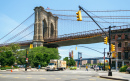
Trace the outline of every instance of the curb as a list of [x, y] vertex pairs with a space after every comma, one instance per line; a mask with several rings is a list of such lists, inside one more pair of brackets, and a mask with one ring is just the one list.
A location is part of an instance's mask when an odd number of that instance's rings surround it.
[[128, 81], [130, 80], [127, 79], [117, 78], [104, 76], [100, 76], [100, 78], [104, 78], [116, 80]]

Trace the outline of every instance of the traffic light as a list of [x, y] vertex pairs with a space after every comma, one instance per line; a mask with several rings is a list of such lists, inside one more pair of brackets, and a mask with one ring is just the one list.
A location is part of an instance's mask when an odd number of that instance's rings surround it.
[[30, 49], [33, 48], [33, 44], [30, 44]]
[[82, 18], [81, 11], [80, 9], [77, 13], [76, 11], [77, 16], [75, 17], [77, 17], [77, 21], [82, 21]]
[[108, 60], [105, 60], [105, 62], [108, 62]]
[[115, 51], [115, 45], [111, 44], [111, 51]]
[[105, 37], [104, 40], [104, 44], [107, 44], [108, 40], [108, 37]]
[[113, 52], [112, 54], [112, 58], [116, 58], [116, 52]]

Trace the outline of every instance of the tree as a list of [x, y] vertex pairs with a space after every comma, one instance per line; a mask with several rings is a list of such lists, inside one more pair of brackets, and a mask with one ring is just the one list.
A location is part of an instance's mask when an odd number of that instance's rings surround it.
[[9, 65], [10, 66], [14, 64], [15, 60], [15, 58], [16, 58], [18, 54], [17, 53], [19, 48], [20, 50], [20, 48], [19, 44], [12, 44], [14, 43], [10, 44], [11, 45], [7, 46], [0, 47], [0, 51], [1, 57], [0, 55], [1, 64], [2, 66]]
[[50, 59], [60, 59], [60, 57], [57, 49], [55, 48], [39, 47], [35, 47], [37, 48], [34, 48], [30, 50], [28, 55], [29, 57], [29, 63], [30, 61], [32, 65], [33, 63], [36, 68], [39, 64], [42, 66], [47, 66], [47, 65], [50, 61]]
[[69, 66], [75, 66], [76, 64], [76, 63], [72, 57], [70, 57], [69, 64]]
[[5, 52], [0, 52], [0, 61], [2, 66], [8, 65], [9, 66], [13, 65], [15, 61], [15, 57], [13, 55], [11, 51], [7, 51]]
[[[60, 57], [57, 49], [55, 48], [40, 47], [34, 47], [36, 48], [28, 49], [29, 53], [27, 56], [28, 58], [28, 63], [33, 67], [38, 67], [39, 63], [41, 66], [47, 66], [47, 65], [50, 61], [50, 59], [60, 59]], [[18, 53], [18, 64], [25, 64], [25, 59], [26, 58], [22, 57], [26, 55], [26, 50], [20, 50]]]
[[66, 57], [62, 60], [66, 61], [68, 67], [69, 58], [68, 60], [68, 57]]

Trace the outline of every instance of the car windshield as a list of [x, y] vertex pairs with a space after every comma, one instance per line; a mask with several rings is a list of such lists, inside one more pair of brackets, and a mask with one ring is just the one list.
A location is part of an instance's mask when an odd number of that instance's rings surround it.
[[50, 63], [47, 65], [54, 65], [54, 63]]

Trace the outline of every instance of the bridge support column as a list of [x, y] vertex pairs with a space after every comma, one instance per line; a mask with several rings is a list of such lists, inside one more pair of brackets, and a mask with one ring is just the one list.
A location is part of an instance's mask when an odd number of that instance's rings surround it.
[[35, 47], [39, 46], [43, 46], [43, 40], [44, 42], [43, 37], [43, 29], [42, 24], [41, 13], [40, 13], [42, 9], [42, 7], [37, 7], [34, 9], [35, 13], [35, 19], [34, 32], [33, 45]]

